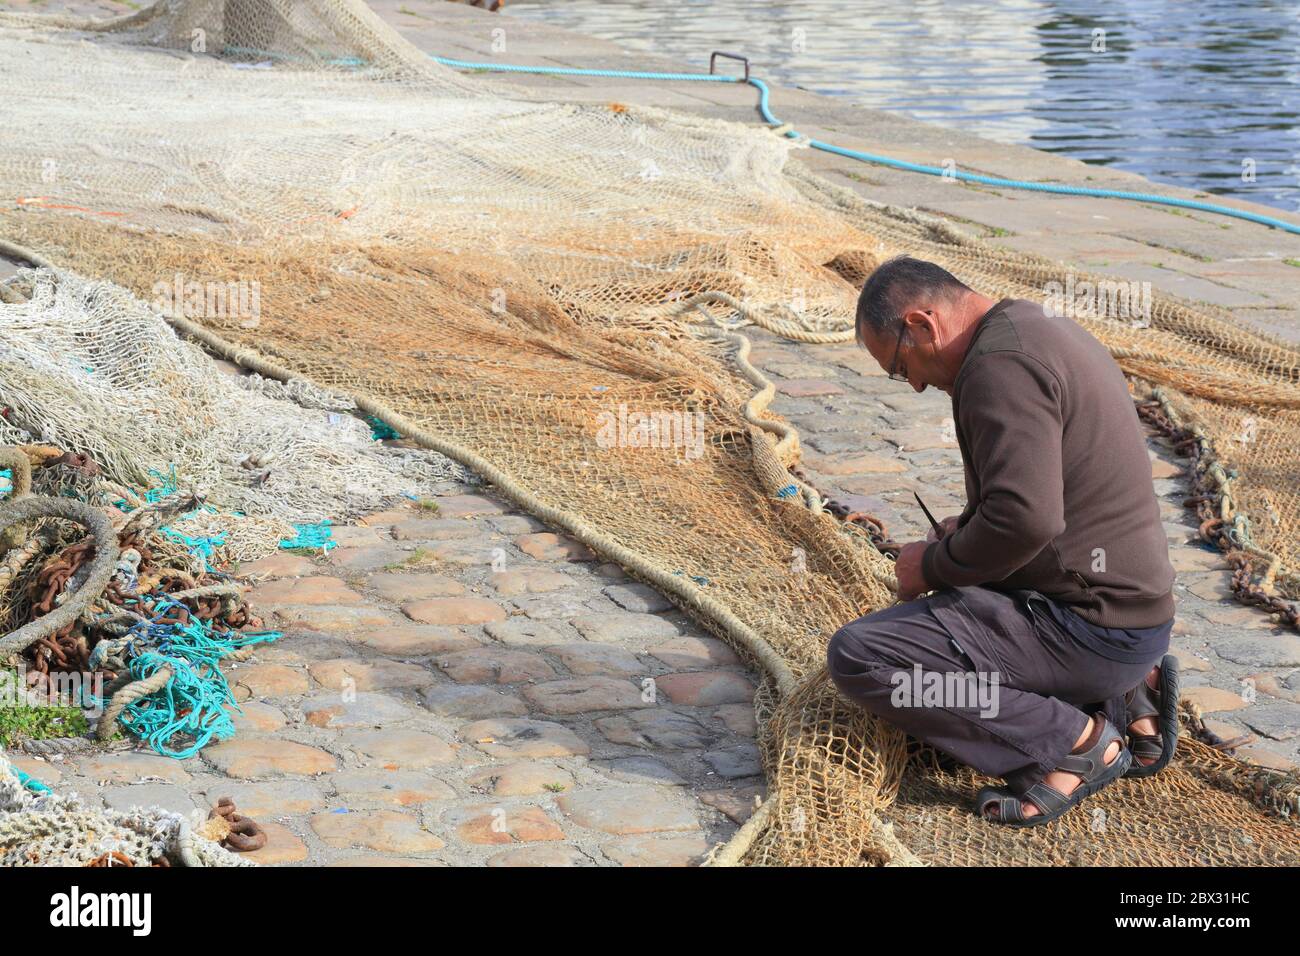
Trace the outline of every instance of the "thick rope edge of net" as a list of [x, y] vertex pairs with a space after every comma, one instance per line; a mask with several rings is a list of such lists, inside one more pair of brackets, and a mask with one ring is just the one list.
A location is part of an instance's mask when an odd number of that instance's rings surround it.
[[77, 620], [92, 602], [98, 599], [110, 583], [119, 555], [116, 534], [104, 512], [75, 499], [29, 496], [0, 505], [0, 531], [39, 518], [62, 518], [84, 525], [96, 542], [95, 554], [84, 582], [68, 600], [48, 614], [31, 621], [0, 639], [0, 660], [21, 652], [33, 643]]
[[[1217, 456], [1214, 444], [1199, 425], [1185, 421], [1162, 388], [1151, 387], [1146, 399], [1136, 399], [1139, 416], [1178, 447], [1192, 446], [1195, 450], [1187, 467], [1187, 479], [1193, 495], [1184, 504], [1189, 507], [1205, 502], [1217, 516], [1202, 522], [1197, 534], [1202, 540], [1213, 545], [1238, 566], [1231, 576], [1231, 591], [1239, 602], [1276, 616], [1296, 630], [1300, 630], [1300, 606], [1275, 593], [1279, 576], [1296, 587], [1295, 570], [1284, 573], [1282, 557], [1256, 545], [1251, 535], [1248, 516], [1239, 509], [1232, 489], [1237, 475]], [[1265, 563], [1264, 571], [1255, 571], [1248, 558], [1255, 558]]]

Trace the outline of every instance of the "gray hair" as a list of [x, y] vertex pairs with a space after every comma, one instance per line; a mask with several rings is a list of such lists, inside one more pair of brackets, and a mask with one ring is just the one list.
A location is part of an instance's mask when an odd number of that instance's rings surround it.
[[936, 301], [951, 301], [960, 294], [973, 291], [949, 272], [937, 264], [903, 255], [892, 258], [878, 266], [866, 280], [858, 301], [856, 316], [856, 336], [859, 343], [864, 343], [867, 330], [877, 337], [897, 328], [903, 315], [911, 306]]

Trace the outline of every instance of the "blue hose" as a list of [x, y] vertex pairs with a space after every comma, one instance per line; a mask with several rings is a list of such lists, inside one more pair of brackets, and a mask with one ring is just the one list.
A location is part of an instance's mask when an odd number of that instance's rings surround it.
[[[1146, 193], [1031, 182], [987, 176], [920, 164], [851, 149], [814, 139], [808, 139], [809, 145], [813, 148], [859, 161], [909, 171], [998, 187], [1074, 196], [1127, 200], [1170, 206], [1227, 216], [1269, 226], [1300, 235], [1300, 226], [1275, 218], [1216, 204]], [[770, 89], [763, 80], [753, 77], [738, 77], [716, 74], [674, 73], [545, 67], [467, 61], [430, 55], [436, 62], [452, 68], [498, 72], [585, 76], [628, 79], [744, 83], [755, 87], [759, 92], [758, 108], [764, 120], [773, 127], [785, 125], [770, 110]], [[792, 129], [784, 133], [785, 137], [796, 138], [802, 135]]]
[[557, 67], [546, 67], [474, 62], [435, 56], [431, 54], [432, 59], [443, 65], [460, 69], [551, 75], [580, 75], [611, 78], [657, 80], [722, 82], [731, 83], [738, 82], [740, 78], [718, 74], [678, 73], [584, 69]]

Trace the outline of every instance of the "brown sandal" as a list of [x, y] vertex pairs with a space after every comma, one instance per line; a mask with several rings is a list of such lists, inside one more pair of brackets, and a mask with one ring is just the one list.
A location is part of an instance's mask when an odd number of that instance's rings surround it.
[[[1179, 674], [1177, 657], [1166, 655], [1159, 664], [1158, 690], [1153, 691], [1147, 684], [1145, 678], [1125, 696], [1127, 726], [1144, 717], [1157, 717], [1159, 728], [1159, 734], [1139, 734], [1129, 731], [1129, 745], [1134, 757], [1132, 764], [1124, 776], [1136, 778], [1153, 776], [1169, 764], [1175, 754], [1179, 729], [1177, 711], [1179, 696]], [[1152, 759], [1152, 763], [1144, 764], [1136, 758]]]
[[[1081, 746], [1064, 757], [1056, 769], [1081, 777], [1081, 783], [1068, 795], [1041, 781], [1028, 788], [1024, 794], [1018, 796], [1005, 787], [986, 786], [976, 795], [976, 812], [987, 821], [1015, 827], [1028, 827], [1042, 825], [1056, 819], [1091, 795], [1123, 776], [1131, 764], [1132, 756], [1118, 731], [1103, 717], [1099, 715], [1094, 718], [1094, 729]], [[1107, 748], [1118, 741], [1121, 750], [1108, 765], [1104, 759]], [[1038, 815], [1024, 816], [1024, 804], [1031, 804], [1039, 810]], [[998, 816], [989, 816], [988, 809], [997, 806]]]

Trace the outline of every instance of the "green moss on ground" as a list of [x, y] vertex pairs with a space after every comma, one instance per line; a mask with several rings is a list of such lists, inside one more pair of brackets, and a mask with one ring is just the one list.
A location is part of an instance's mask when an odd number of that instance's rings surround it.
[[83, 711], [75, 707], [34, 707], [16, 703], [16, 689], [21, 686], [19, 673], [13, 668], [0, 668], [0, 747], [9, 747], [23, 739], [45, 739], [80, 736], [88, 734], [89, 726]]

